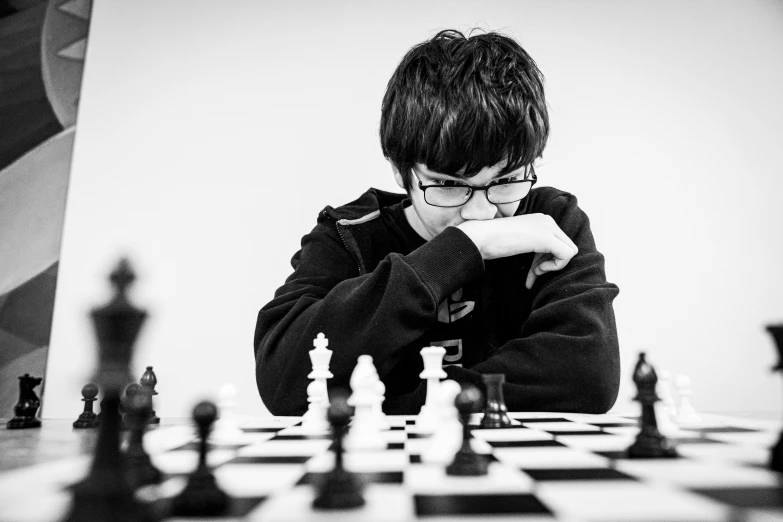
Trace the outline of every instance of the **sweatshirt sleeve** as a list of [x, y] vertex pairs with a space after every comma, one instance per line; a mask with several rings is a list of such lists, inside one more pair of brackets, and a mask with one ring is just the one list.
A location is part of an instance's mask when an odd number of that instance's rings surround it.
[[389, 254], [369, 273], [361, 274], [356, 262], [343, 243], [333, 221], [323, 220], [302, 241], [301, 248], [292, 259], [293, 272], [275, 294], [274, 299], [261, 309], [258, 315], [254, 339], [257, 387], [264, 404], [273, 415], [300, 415], [307, 409], [306, 388], [309, 383], [307, 376], [312, 367], [309, 356], [313, 340], [319, 332], [325, 333], [332, 351], [330, 387], [348, 387], [350, 376], [359, 355], [370, 354], [380, 375], [384, 375], [400, 361], [406, 348], [423, 334], [431, 325], [439, 303], [447, 296], [483, 272], [484, 264], [476, 247], [461, 230], [451, 228], [407, 255]]
[[550, 411], [602, 413], [610, 409], [616, 400], [620, 382], [620, 361], [615, 319], [612, 303], [619, 291], [618, 287], [606, 280], [603, 255], [597, 251], [587, 215], [578, 207], [576, 198], [565, 192], [546, 202], [540, 211], [552, 216], [561, 228], [576, 244], [579, 251], [563, 270], [546, 274], [538, 278], [533, 286], [530, 314], [519, 326], [517, 336], [503, 344], [491, 357], [468, 369], [454, 366], [446, 367], [449, 378], [462, 382], [481, 383], [481, 373], [505, 373], [504, 394], [509, 411]]

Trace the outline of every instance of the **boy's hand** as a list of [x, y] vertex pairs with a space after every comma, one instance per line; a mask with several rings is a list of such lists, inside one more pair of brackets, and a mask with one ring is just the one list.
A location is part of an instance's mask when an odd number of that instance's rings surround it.
[[538, 276], [547, 272], [561, 270], [579, 250], [571, 239], [564, 233], [550, 216], [545, 214], [529, 214], [489, 220], [473, 220], [464, 222], [457, 226], [474, 242], [485, 260], [505, 257], [532, 252], [536, 253], [526, 279], [526, 287], [530, 289]]

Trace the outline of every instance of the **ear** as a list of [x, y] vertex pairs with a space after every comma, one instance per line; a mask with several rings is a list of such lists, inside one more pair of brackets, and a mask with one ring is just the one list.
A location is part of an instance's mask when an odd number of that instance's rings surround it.
[[402, 174], [399, 171], [394, 165], [391, 165], [391, 166], [395, 180], [399, 187], [406, 191], [407, 192]]

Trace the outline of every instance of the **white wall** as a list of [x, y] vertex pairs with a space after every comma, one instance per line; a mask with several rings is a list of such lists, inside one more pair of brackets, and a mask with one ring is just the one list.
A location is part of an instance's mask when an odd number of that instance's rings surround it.
[[538, 172], [541, 182], [575, 193], [591, 219], [598, 246], [606, 254], [608, 278], [622, 289], [615, 303], [625, 374], [618, 407], [629, 408], [633, 387], [629, 380], [638, 350], [645, 349], [658, 368], [691, 375], [696, 407], [703, 410], [780, 410], [780, 377], [768, 371], [777, 358], [763, 325], [783, 320], [780, 149], [783, 115], [778, 89], [783, 83], [783, 4], [765, 0], [741, 2], [457, 1], [294, 1], [276, 6], [252, 0], [217, 3], [198, 0], [95, 2], [69, 192], [43, 415], [69, 418], [81, 412], [80, 389], [93, 373], [95, 342], [86, 312], [109, 298], [106, 276], [120, 255], [129, 255], [139, 275], [132, 299], [151, 314], [137, 345], [135, 374], [152, 364], [159, 378], [157, 410], [161, 416], [184, 417], [198, 399], [213, 396], [224, 381], [238, 385], [242, 414], [266, 412], [255, 390], [252, 338], [256, 314], [290, 272], [289, 259], [323, 207], [351, 201], [369, 186], [397, 190], [377, 140], [380, 104], [387, 80], [408, 48], [444, 28], [488, 27], [515, 36], [537, 61], [546, 76], [553, 134]]

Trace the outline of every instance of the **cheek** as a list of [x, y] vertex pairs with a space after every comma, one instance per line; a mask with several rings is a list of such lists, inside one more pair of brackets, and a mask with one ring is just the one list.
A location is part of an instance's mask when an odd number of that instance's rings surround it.
[[522, 202], [511, 203], [507, 204], [497, 205], [500, 217], [509, 217], [514, 216], [519, 207]]

